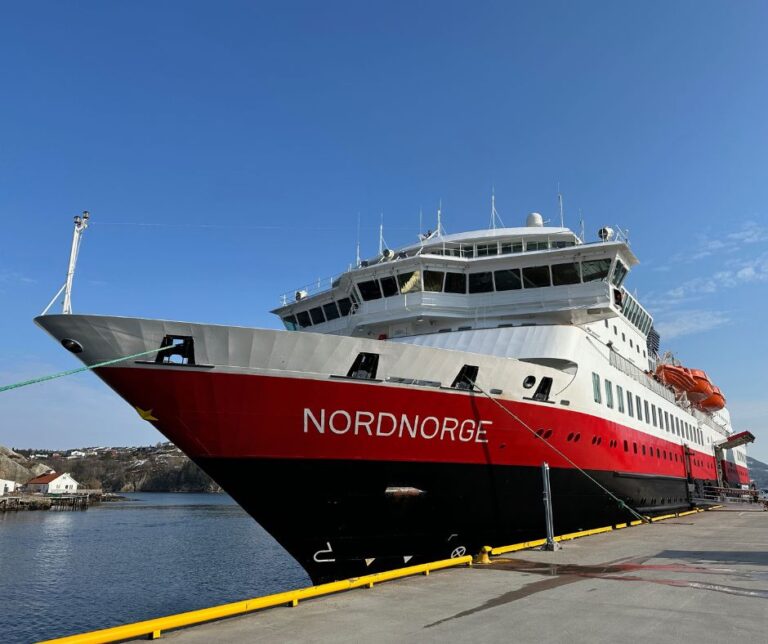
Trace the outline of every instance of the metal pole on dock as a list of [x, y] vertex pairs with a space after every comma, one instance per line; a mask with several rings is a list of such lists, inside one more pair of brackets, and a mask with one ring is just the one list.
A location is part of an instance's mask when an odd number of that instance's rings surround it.
[[542, 462], [543, 489], [543, 498], [545, 510], [546, 530], [546, 535], [547, 543], [542, 547], [544, 550], [553, 551], [559, 549], [560, 545], [554, 540], [553, 515], [552, 508], [552, 500], [549, 471], [549, 466], [547, 462]]

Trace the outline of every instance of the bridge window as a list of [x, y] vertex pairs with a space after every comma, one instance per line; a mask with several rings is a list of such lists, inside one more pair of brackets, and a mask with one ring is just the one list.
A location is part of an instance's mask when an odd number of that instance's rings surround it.
[[533, 241], [535, 242], [526, 242], [526, 250], [529, 251], [546, 250], [550, 247], [547, 241], [537, 241], [539, 242]]
[[522, 242], [501, 242], [501, 254], [519, 253], [523, 251], [523, 246]]
[[443, 289], [443, 284], [445, 273], [436, 271], [426, 270], [424, 272], [424, 291], [429, 292], [441, 292]]
[[466, 294], [466, 284], [467, 282], [466, 275], [462, 273], [458, 273], [446, 272], [445, 285], [444, 289], [446, 293], [455, 293]]
[[522, 269], [523, 281], [525, 288], [535, 288], [551, 286], [550, 271], [548, 266], [535, 266], [533, 267], [527, 267]]
[[601, 403], [602, 401], [601, 396], [600, 379], [599, 375], [593, 372], [592, 374], [593, 386], [593, 395], [595, 403]]
[[300, 327], [305, 328], [310, 327], [311, 325], [310, 317], [308, 311], [301, 311], [296, 314], [296, 318], [298, 322]]
[[335, 302], [331, 302], [323, 305], [323, 310], [325, 314], [326, 319], [329, 321], [336, 319], [340, 317], [339, 312], [337, 306]]
[[474, 257], [474, 248], [472, 244], [462, 244], [460, 248], [460, 252], [462, 257], [470, 258]]
[[579, 264], [575, 262], [568, 263], [556, 264], [552, 265], [552, 276], [554, 286], [563, 285], [576, 284], [580, 283], [580, 275]]
[[325, 318], [322, 311], [321, 307], [315, 307], [310, 310], [309, 313], [313, 324], [321, 324], [325, 322]]
[[361, 379], [375, 379], [377, 372], [379, 358], [378, 354], [372, 353], [360, 352], [348, 372], [346, 377]]
[[287, 330], [292, 331], [296, 330], [298, 327], [297, 322], [295, 316], [285, 316], [282, 320]]
[[380, 299], [382, 295], [378, 280], [372, 280], [358, 283], [358, 288], [364, 301], [370, 301]]
[[337, 302], [341, 316], [345, 316], [349, 315], [351, 308], [351, 300], [348, 298], [342, 298]]
[[381, 289], [384, 297], [390, 297], [398, 294], [398, 289], [396, 279], [392, 276], [388, 276], [380, 278]]
[[480, 257], [489, 256], [493, 256], [498, 254], [498, 247], [497, 243], [491, 243], [487, 244], [477, 244], [476, 248], [477, 256]]
[[421, 290], [421, 276], [420, 271], [413, 271], [411, 272], [401, 273], [397, 275], [397, 278], [401, 293], [404, 294], [413, 292], [417, 292]]
[[475, 273], [469, 274], [469, 293], [478, 293], [493, 292], [493, 286], [492, 273], [488, 272], [484, 272], [480, 273]]
[[617, 260], [616, 265], [614, 269], [611, 281], [616, 287], [620, 287], [628, 271], [628, 270], [621, 261]]
[[520, 269], [502, 269], [494, 272], [495, 283], [497, 291], [504, 291], [522, 289], [522, 283]]
[[610, 259], [599, 259], [597, 260], [586, 261], [582, 262], [582, 269], [583, 281], [586, 282], [604, 280], [608, 275], [610, 269], [611, 261]]

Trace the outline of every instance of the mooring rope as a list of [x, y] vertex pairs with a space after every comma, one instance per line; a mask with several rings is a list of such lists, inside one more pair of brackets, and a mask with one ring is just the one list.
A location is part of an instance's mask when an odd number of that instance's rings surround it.
[[162, 346], [162, 347], [122, 357], [109, 360], [78, 368], [44, 376], [3, 386], [0, 386], [0, 393], [30, 385], [55, 379], [114, 364], [155, 353], [170, 348], [170, 346]]
[[617, 501], [620, 509], [626, 509], [637, 518], [645, 523], [650, 523], [649, 518], [642, 515], [613, 493], [593, 477], [580, 467], [569, 457], [532, 428], [524, 421], [478, 385], [473, 382], [472, 384], [483, 394], [526, 429], [533, 435], [535, 439], [541, 440], [551, 449], [570, 464], [577, 470], [601, 489], [609, 496]]

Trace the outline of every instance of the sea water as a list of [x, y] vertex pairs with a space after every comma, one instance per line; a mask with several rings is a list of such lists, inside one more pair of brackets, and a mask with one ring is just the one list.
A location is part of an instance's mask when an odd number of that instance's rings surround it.
[[211, 606], [305, 586], [312, 583], [297, 563], [252, 519], [226, 495], [139, 493], [125, 495], [128, 500], [94, 505], [85, 511], [33, 511], [0, 513], [0, 643], [30, 642], [123, 624]]

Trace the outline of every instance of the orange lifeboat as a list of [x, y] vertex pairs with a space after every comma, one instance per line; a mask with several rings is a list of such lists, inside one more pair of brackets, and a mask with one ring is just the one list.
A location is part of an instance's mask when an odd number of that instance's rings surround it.
[[680, 392], [686, 392], [692, 390], [696, 387], [696, 382], [685, 368], [672, 365], [662, 364], [656, 368], [656, 375], [662, 383], [672, 386], [676, 390]]
[[686, 369], [695, 382], [695, 386], [687, 392], [688, 398], [692, 403], [697, 404], [703, 401], [713, 395], [714, 389], [712, 384], [704, 371], [693, 369]]
[[726, 403], [725, 399], [721, 391], [717, 386], [713, 386], [713, 393], [708, 397], [701, 401], [698, 405], [701, 409], [711, 412], [718, 411], [724, 408]]

